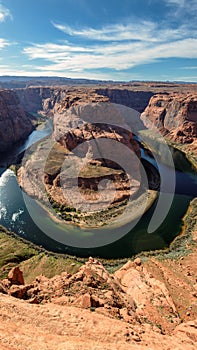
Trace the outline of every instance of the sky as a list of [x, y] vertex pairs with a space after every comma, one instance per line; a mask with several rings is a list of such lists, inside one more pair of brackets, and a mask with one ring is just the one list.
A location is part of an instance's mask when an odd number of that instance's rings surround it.
[[65, 77], [123, 81], [140, 80], [173, 81], [186, 81], [197, 82], [197, 0], [0, 0], [0, 75], [35, 76], [60, 76]]

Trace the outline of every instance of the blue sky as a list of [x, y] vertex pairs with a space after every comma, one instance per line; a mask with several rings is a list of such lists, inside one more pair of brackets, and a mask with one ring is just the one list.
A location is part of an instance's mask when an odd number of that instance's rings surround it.
[[0, 75], [60, 76], [75, 78], [107, 79], [128, 81], [133, 80], [176, 80], [197, 82], [197, 0], [0, 0]]

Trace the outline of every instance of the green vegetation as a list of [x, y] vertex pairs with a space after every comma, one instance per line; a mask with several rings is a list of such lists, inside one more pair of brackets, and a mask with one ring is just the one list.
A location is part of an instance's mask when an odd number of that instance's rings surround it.
[[33, 244], [23, 240], [14, 234], [9, 232], [4, 228], [0, 225], [0, 279], [7, 277], [9, 270], [13, 267], [19, 265], [24, 273], [25, 283], [31, 283], [37, 276], [42, 274], [49, 278], [66, 271], [71, 274], [77, 272], [82, 263], [79, 259], [73, 258], [66, 255], [61, 255], [49, 252], [34, 245]]
[[21, 241], [15, 238], [11, 235], [8, 235], [8, 231], [2, 227], [0, 227], [0, 244], [1, 248], [0, 253], [0, 276], [1, 278], [6, 276], [8, 271], [14, 266], [15, 266], [26, 260], [30, 259], [32, 256], [36, 256], [38, 253], [30, 244], [29, 246]]

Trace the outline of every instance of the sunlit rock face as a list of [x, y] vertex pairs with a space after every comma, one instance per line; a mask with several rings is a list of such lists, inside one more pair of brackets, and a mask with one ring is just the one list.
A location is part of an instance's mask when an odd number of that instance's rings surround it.
[[150, 122], [154, 124], [162, 133], [166, 135], [172, 139], [181, 143], [192, 143], [195, 139], [197, 135], [197, 93], [160, 93], [162, 94], [157, 94], [152, 97], [146, 109], [142, 114], [142, 119], [147, 126], [150, 127]]

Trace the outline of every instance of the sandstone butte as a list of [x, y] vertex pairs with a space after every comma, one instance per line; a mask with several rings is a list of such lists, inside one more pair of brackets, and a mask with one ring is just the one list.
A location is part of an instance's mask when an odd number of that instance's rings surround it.
[[[192, 234], [192, 245], [186, 245], [184, 253], [176, 258], [164, 258], [160, 260], [156, 256], [143, 259], [137, 258], [133, 261], [129, 261], [112, 274], [104, 267], [101, 261], [91, 258], [73, 274], [66, 271], [49, 279], [42, 275], [26, 284], [21, 269], [17, 266], [10, 271], [6, 279], [0, 280], [0, 350], [28, 350], [46, 349], [75, 350], [146, 349], [183, 349], [189, 350], [196, 349], [197, 339], [197, 267], [196, 263], [197, 249], [197, 229], [194, 225]], [[146, 124], [149, 120], [153, 122], [167, 138], [176, 142], [178, 146], [196, 160], [197, 102], [196, 86], [159, 85], [152, 83], [134, 87], [124, 86], [118, 87], [102, 87], [93, 89], [83, 88], [79, 89], [61, 88], [39, 88], [20, 89], [16, 92], [1, 92], [1, 120], [8, 130], [10, 126], [8, 119], [14, 120], [13, 110], [17, 111], [17, 115], [21, 117], [22, 124], [17, 120], [18, 139], [10, 132], [10, 138], [6, 140], [2, 137], [1, 149], [18, 141], [23, 136], [21, 125], [28, 125], [26, 136], [32, 129], [32, 124], [27, 121], [27, 113], [40, 110], [44, 113], [53, 115], [55, 109], [65, 109], [79, 105], [90, 95], [95, 94], [95, 103], [102, 98], [134, 108], [140, 112]], [[66, 138], [60, 140], [62, 144], [67, 143]], [[45, 176], [45, 183], [49, 182], [49, 177]], [[85, 134], [88, 138], [90, 127]]]

